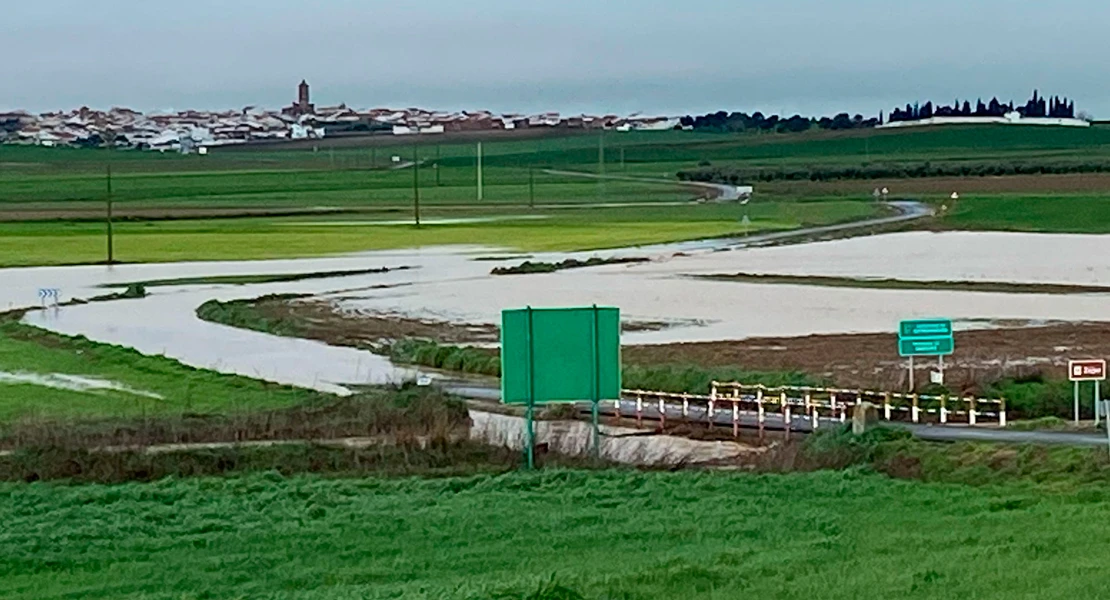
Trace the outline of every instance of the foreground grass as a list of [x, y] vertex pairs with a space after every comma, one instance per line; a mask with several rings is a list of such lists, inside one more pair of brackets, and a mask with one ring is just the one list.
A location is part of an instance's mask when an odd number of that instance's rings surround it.
[[400, 598], [813, 598], [844, 599], [1016, 597], [1093, 598], [1102, 594], [1101, 570], [1110, 556], [1110, 505], [1103, 495], [1060, 496], [1012, 487], [988, 489], [898, 481], [851, 472], [761, 476], [714, 473], [553, 472], [429, 480], [348, 480], [260, 475], [231, 479], [166, 480], [153, 484], [72, 487], [44, 484], [0, 485], [0, 518], [7, 524], [0, 540], [0, 594], [7, 598]]
[[[122, 223], [115, 227], [116, 260], [127, 262], [155, 262], [197, 260], [237, 260], [303, 257], [397, 248], [411, 248], [442, 245], [479, 245], [525, 251], [569, 251], [634, 246], [740, 234], [745, 231], [776, 230], [847, 221], [872, 216], [878, 209], [866, 202], [839, 201], [833, 202], [787, 202], [756, 205], [750, 209], [752, 225], [746, 228], [740, 222], [743, 211], [738, 206], [704, 205], [535, 211], [525, 213], [538, 219], [435, 225], [376, 225], [371, 221], [253, 218], [249, 219]], [[0, 266], [97, 262], [105, 259], [105, 227], [98, 223], [45, 223], [0, 223]], [[407, 219], [410, 214], [390, 214], [389, 219]], [[519, 211], [500, 214], [519, 215]], [[449, 217], [467, 216], [447, 213]]]
[[225, 413], [279, 408], [310, 402], [321, 397], [317, 392], [278, 385], [247, 378], [191, 368], [168, 358], [144, 355], [130, 349], [60, 335], [9, 320], [0, 320], [0, 372], [20, 374], [78, 376], [103, 380], [124, 386], [131, 391], [109, 389], [82, 391], [59, 389], [28, 383], [0, 382], [0, 423], [22, 420], [67, 419]]

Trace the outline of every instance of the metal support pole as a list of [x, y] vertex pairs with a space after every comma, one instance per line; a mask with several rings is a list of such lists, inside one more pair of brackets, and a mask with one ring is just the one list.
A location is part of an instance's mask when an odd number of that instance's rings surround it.
[[733, 403], [732, 419], [733, 421], [733, 435], [736, 439], [739, 435], [739, 402], [734, 400]]
[[1000, 401], [999, 412], [999, 423], [1000, 427], [1005, 428], [1007, 425], [1007, 421], [1006, 406], [1005, 399], [1001, 397]]
[[636, 406], [636, 423], [638, 428], [642, 428], [642, 419], [643, 403], [643, 399], [641, 395], [637, 395]]
[[1080, 415], [1079, 392], [1079, 383], [1077, 380], [1074, 384], [1074, 423], [1078, 426], [1080, 422]]
[[883, 407], [884, 411], [884, 420], [889, 421], [891, 420], [891, 395], [889, 392], [884, 395], [884, 403]]
[[599, 412], [600, 401], [595, 399], [592, 403], [592, 436], [593, 456], [595, 460], [600, 458], [600, 441]]
[[[1110, 402], [1107, 402], [1104, 406], [1104, 408], [1107, 412], [1109, 419], [1110, 417]], [[1108, 425], [1107, 430], [1108, 445], [1108, 449], [1110, 449], [1110, 425]]]
[[909, 390], [912, 394], [915, 390], [915, 384], [914, 377], [915, 379], [914, 366], [914, 357], [911, 355], [909, 358]]
[[535, 392], [535, 374], [533, 308], [527, 306], [528, 330], [529, 372], [529, 398], [526, 413], [527, 441], [527, 468], [532, 471], [535, 466], [535, 441], [534, 418]]
[[531, 470], [535, 469], [535, 459], [534, 455], [535, 441], [534, 418], [534, 403], [530, 400], [526, 408], [526, 430], [527, 440], [526, 438], [527, 468]]
[[948, 419], [947, 400], [947, 395], [942, 395], [940, 401], [940, 424], [947, 424]]
[[913, 423], [919, 423], [920, 418], [919, 398], [917, 394], [913, 394], [912, 399], [911, 418]]
[[593, 350], [594, 354], [592, 412], [592, 428], [593, 456], [596, 461], [600, 458], [599, 404], [601, 399], [600, 380], [599, 316], [597, 304], [593, 308]]
[[[1098, 427], [1100, 423], [1100, 410], [1101, 396], [1100, 381], [1096, 380], [1094, 383], [1094, 397], [1095, 401], [1094, 405], [1095, 411], [1095, 426]], [[1110, 415], [1108, 415], [1108, 419], [1110, 419]]]
[[712, 399], [708, 402], [707, 413], [707, 419], [708, 427], [712, 428], [713, 424], [713, 420], [715, 415], [715, 403]]
[[665, 418], [666, 420], [665, 400], [661, 397], [658, 402], [658, 409], [660, 417], [660, 430], [665, 432], [666, 423]]
[[969, 426], [977, 426], [977, 405], [975, 397], [968, 397], [969, 407]]

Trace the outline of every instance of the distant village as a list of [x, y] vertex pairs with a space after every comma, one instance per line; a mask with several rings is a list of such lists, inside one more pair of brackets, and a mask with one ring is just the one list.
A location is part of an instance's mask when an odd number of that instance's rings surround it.
[[47, 146], [99, 147], [108, 146], [167, 152], [206, 153], [209, 147], [366, 134], [409, 135], [544, 128], [634, 130], [667, 130], [681, 127], [679, 118], [656, 116], [564, 116], [552, 112], [534, 115], [514, 114], [495, 114], [488, 111], [439, 112], [412, 108], [398, 110], [383, 108], [359, 110], [345, 105], [318, 107], [312, 104], [308, 82], [302, 81], [298, 88], [296, 102], [280, 110], [269, 110], [251, 106], [240, 110], [210, 111], [190, 110], [166, 113], [143, 113], [125, 108], [115, 108], [105, 111], [82, 108], [68, 111], [31, 114], [23, 111], [0, 113], [0, 139], [1, 143]]

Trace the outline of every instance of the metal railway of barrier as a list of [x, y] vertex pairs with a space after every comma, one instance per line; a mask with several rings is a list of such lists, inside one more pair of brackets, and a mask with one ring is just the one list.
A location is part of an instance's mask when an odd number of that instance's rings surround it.
[[613, 402], [613, 415], [619, 419], [632, 412], [639, 426], [645, 418], [659, 420], [664, 427], [668, 419], [680, 419], [687, 422], [703, 421], [710, 427], [731, 424], [734, 436], [739, 436], [740, 427], [757, 427], [761, 435], [766, 427], [783, 428], [788, 434], [791, 430], [808, 431], [818, 430], [822, 423], [845, 423], [856, 406], [867, 403], [873, 406], [881, 420], [891, 422], [965, 424], [972, 427], [990, 426], [1005, 428], [1007, 421], [1005, 400], [963, 396], [910, 394], [867, 390], [816, 387], [751, 385], [734, 382], [712, 382], [709, 395], [639, 390], [623, 390], [623, 399]]

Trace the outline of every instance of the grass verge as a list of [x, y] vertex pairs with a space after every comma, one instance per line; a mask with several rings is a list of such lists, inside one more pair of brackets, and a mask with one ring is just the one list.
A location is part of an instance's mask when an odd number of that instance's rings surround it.
[[0, 379], [0, 424], [25, 419], [65, 419], [231, 413], [275, 409], [308, 403], [324, 396], [317, 392], [269, 383], [244, 377], [193, 368], [166, 357], [144, 355], [132, 349], [94, 342], [82, 337], [67, 337], [21, 323], [8, 316], [0, 319], [0, 372], [6, 375]]

